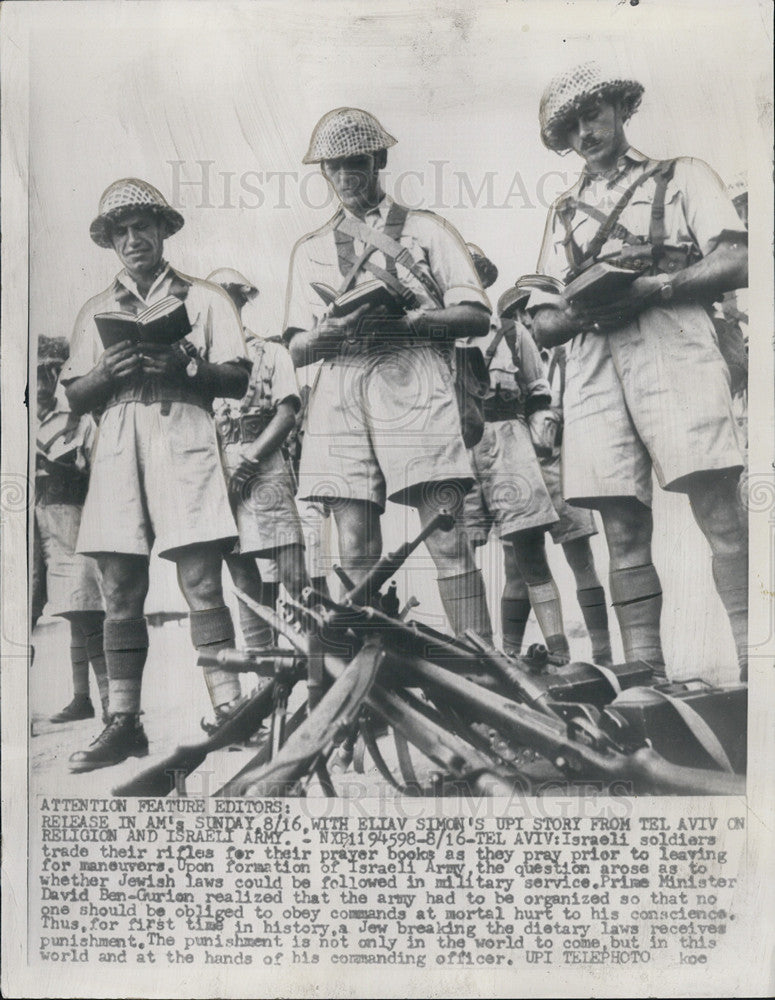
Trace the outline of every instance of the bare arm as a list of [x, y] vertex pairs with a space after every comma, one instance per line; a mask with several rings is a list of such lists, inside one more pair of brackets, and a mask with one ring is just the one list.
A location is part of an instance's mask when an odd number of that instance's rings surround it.
[[630, 321], [647, 309], [662, 303], [686, 303], [717, 300], [725, 291], [746, 286], [748, 278], [748, 248], [744, 241], [731, 238], [721, 242], [701, 260], [673, 274], [644, 275], [633, 282], [625, 296], [594, 306], [573, 306], [560, 296], [555, 306], [542, 307], [534, 314], [533, 333], [540, 346], [551, 347], [565, 342], [582, 331], [610, 332]]
[[260, 436], [251, 444], [244, 446], [243, 451], [244, 457], [251, 462], [259, 462], [278, 450], [296, 425], [296, 406], [289, 400], [284, 400], [278, 404], [276, 412]]
[[489, 330], [489, 311], [483, 304], [461, 303], [433, 310], [416, 310], [399, 318], [387, 317], [386, 313], [373, 310], [369, 316], [367, 305], [340, 319], [326, 318], [310, 331], [295, 330], [292, 334], [289, 345], [290, 353], [296, 367], [300, 367], [336, 353], [344, 340], [360, 336], [373, 336], [378, 339], [387, 339], [398, 346], [404, 337], [414, 340], [425, 339], [438, 343], [449, 343], [459, 338], [485, 336]]
[[71, 411], [77, 414], [83, 414], [100, 407], [109, 399], [116, 387], [140, 371], [143, 363], [135, 346], [127, 340], [105, 350], [95, 366], [90, 372], [68, 383], [65, 388]]
[[630, 287], [628, 295], [592, 308], [586, 307], [581, 314], [582, 327], [589, 328], [597, 323], [602, 330], [615, 329], [650, 307], [664, 302], [675, 303], [708, 302], [720, 298], [725, 291], [746, 286], [748, 278], [748, 249], [745, 241], [732, 238], [722, 241], [709, 253], [699, 261], [673, 274], [645, 275], [635, 280]]
[[138, 347], [141, 352], [143, 374], [161, 377], [167, 380], [186, 384], [214, 398], [242, 398], [248, 389], [249, 369], [247, 362], [236, 361], [217, 364], [198, 358], [196, 375], [190, 376], [185, 372], [191, 358], [180, 345], [162, 346], [141, 343]]
[[434, 341], [450, 342], [460, 338], [485, 336], [489, 332], [490, 312], [483, 304], [473, 303], [460, 303], [432, 310], [414, 311], [400, 321], [406, 328], [407, 334]]

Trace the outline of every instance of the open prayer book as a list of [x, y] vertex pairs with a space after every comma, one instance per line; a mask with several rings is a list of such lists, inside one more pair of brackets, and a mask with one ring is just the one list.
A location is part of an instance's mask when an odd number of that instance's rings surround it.
[[171, 345], [190, 333], [192, 328], [184, 302], [174, 296], [170, 295], [136, 315], [118, 312], [98, 314], [94, 317], [104, 349], [126, 340], [163, 345]]
[[393, 292], [380, 280], [375, 278], [358, 285], [346, 292], [339, 294], [327, 284], [318, 282], [311, 282], [312, 287], [323, 301], [329, 308], [329, 315], [336, 317], [344, 316], [364, 305], [368, 305], [373, 310], [383, 305], [392, 315], [399, 315], [405, 312], [404, 306]]

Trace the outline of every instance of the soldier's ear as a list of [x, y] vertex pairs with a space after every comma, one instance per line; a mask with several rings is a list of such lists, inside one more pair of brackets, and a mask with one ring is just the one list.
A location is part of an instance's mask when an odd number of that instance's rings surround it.
[[378, 170], [381, 170], [385, 168], [387, 161], [387, 149], [383, 149], [376, 152], [375, 157], [375, 165]]

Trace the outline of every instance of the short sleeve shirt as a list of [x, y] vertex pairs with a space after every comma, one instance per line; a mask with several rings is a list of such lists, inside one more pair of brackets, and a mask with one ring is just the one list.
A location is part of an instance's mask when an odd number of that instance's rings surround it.
[[[441, 293], [444, 306], [466, 303], [476, 303], [490, 309], [490, 304], [482, 288], [470, 256], [461, 237], [451, 225], [431, 211], [409, 210], [398, 242], [410, 252], [417, 266], [432, 278]], [[291, 261], [284, 330], [310, 330], [317, 324], [327, 307], [311, 286], [311, 282], [325, 283], [335, 290], [340, 288], [344, 279], [340, 270], [333, 233], [339, 212], [328, 223], [296, 244]], [[431, 310], [439, 307], [422, 283], [407, 268], [397, 261], [396, 267], [398, 279], [416, 295], [422, 309]], [[379, 205], [366, 214], [364, 221], [378, 230], [384, 229], [392, 200], [386, 195]], [[376, 250], [370, 259], [378, 266], [385, 268], [385, 256]], [[354, 249], [356, 256], [362, 252], [364, 244], [355, 238]], [[371, 279], [369, 273], [362, 270], [355, 284]]]
[[[684, 157], [676, 159], [673, 174], [666, 186], [664, 222], [666, 246], [688, 250], [695, 248], [704, 256], [711, 252], [726, 233], [746, 237], [745, 229], [723, 183], [716, 173], [702, 160]], [[619, 172], [613, 180], [584, 171], [576, 185], [557, 200], [550, 210], [537, 269], [541, 273], [564, 281], [569, 265], [565, 247], [566, 230], [559, 214], [565, 206], [577, 205], [569, 221], [574, 241], [584, 252], [600, 228], [600, 216], [607, 217], [628, 187], [656, 163], [631, 147], [619, 159]], [[657, 179], [653, 175], [639, 186], [619, 217], [618, 224], [635, 237], [648, 238]], [[553, 303], [557, 298], [549, 293], [533, 292], [529, 302], [530, 308]], [[623, 240], [614, 236], [601, 248], [601, 255], [617, 251]], [[583, 204], [593, 207], [599, 214], [597, 219], [583, 210]]]
[[247, 358], [239, 317], [228, 295], [221, 289], [204, 281], [182, 275], [167, 264], [144, 298], [140, 295], [136, 285], [124, 269], [107, 289], [87, 302], [77, 318], [71, 343], [70, 355], [59, 378], [65, 384], [91, 372], [104, 351], [94, 319], [95, 315], [105, 312], [127, 312], [135, 315], [169, 295], [174, 295], [184, 300], [192, 329], [186, 338], [198, 349], [205, 360], [217, 365]]
[[[95, 425], [91, 415], [84, 415], [75, 423], [67, 406], [58, 398], [55, 407], [39, 421], [36, 431], [36, 453], [53, 462], [58, 462], [71, 467], [74, 472], [81, 474], [87, 474], [95, 435]], [[44, 463], [36, 472], [36, 476], [46, 476], [49, 472]]]
[[231, 399], [217, 399], [214, 404], [216, 417], [236, 417], [255, 412], [275, 412], [280, 402], [289, 401], [297, 410], [300, 405], [299, 389], [295, 370], [289, 352], [282, 344], [266, 340], [246, 331], [247, 353], [252, 365], [247, 392], [241, 400]]

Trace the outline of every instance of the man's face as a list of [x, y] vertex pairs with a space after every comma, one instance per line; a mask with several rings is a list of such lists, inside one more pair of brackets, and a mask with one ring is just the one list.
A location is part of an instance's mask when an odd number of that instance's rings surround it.
[[603, 99], [597, 99], [581, 109], [578, 114], [569, 119], [566, 131], [567, 140], [570, 148], [585, 159], [591, 170], [598, 171], [610, 168], [627, 146], [624, 134], [624, 117], [620, 102], [613, 103]]
[[518, 307], [515, 314], [516, 320], [529, 330], [532, 330], [532, 316], [525, 306], [526, 306], [527, 300]]
[[164, 221], [150, 211], [139, 210], [127, 215], [111, 225], [111, 237], [113, 248], [133, 279], [149, 277], [155, 273], [162, 259], [164, 235]]
[[326, 160], [322, 164], [322, 170], [331, 185], [344, 206], [355, 214], [361, 214], [378, 203], [380, 194], [379, 179], [380, 164], [378, 154], [366, 154], [357, 156]]
[[37, 368], [37, 408], [39, 417], [43, 416], [51, 410], [54, 404], [56, 387], [61, 367], [61, 363], [50, 363], [48, 364], [40, 364]]

